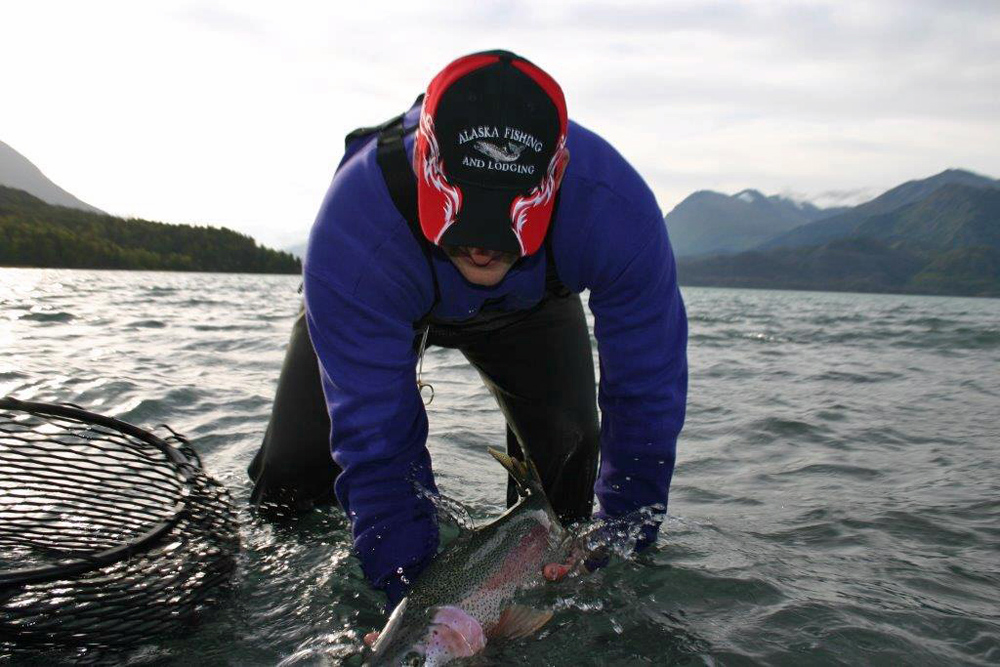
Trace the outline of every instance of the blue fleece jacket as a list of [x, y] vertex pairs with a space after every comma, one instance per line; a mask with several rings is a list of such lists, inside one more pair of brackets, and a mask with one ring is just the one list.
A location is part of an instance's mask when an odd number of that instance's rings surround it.
[[[414, 323], [429, 312], [435, 297], [429, 265], [408, 225], [393, 204], [375, 158], [375, 139], [354, 142], [340, 163], [311, 232], [304, 269], [307, 326], [319, 360], [323, 387], [331, 419], [332, 456], [343, 472], [336, 481], [335, 492], [352, 525], [356, 549], [366, 577], [395, 603], [436, 553], [438, 536], [434, 506], [414, 485], [436, 492], [426, 440], [429, 422], [415, 382]], [[603, 138], [570, 120], [567, 140], [570, 156], [550, 241], [559, 278], [573, 292], [589, 291], [600, 361], [601, 465], [595, 489], [602, 516], [619, 517], [656, 503], [666, 506], [675, 457], [676, 441], [684, 420], [687, 383], [686, 318], [663, 217], [650, 188], [622, 156]], [[511, 310], [531, 307], [544, 296], [546, 255], [542, 251], [517, 263], [496, 287], [470, 285], [440, 249], [434, 248], [432, 261], [441, 292], [433, 316], [458, 322], [475, 315], [487, 299], [500, 301], [496, 307]], [[406, 127], [418, 122], [419, 104], [407, 112]], [[657, 526], [643, 532], [642, 544], [654, 539]], [[412, 156], [412, 133], [405, 146]]]

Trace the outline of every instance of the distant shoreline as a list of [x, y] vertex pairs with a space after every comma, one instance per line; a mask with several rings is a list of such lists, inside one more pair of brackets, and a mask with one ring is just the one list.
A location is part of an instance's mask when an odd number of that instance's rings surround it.
[[847, 294], [897, 296], [911, 296], [953, 298], [1000, 299], [1000, 295], [979, 294], [935, 293], [918, 291], [886, 290], [862, 290], [855, 288], [843, 288], [845, 289], [809, 287], [730, 285], [685, 282], [679, 279], [679, 285], [682, 289], [688, 287], [758, 291], [793, 292], [811, 292], [819, 294]]
[[13, 270], [36, 271], [95, 271], [125, 273], [160, 273], [190, 275], [202, 274], [207, 275], [236, 275], [259, 276], [287, 276], [301, 278], [301, 272], [235, 271], [226, 271], [170, 269], [115, 268], [111, 267], [70, 267], [48, 266], [32, 266], [0, 264], [0, 271]]

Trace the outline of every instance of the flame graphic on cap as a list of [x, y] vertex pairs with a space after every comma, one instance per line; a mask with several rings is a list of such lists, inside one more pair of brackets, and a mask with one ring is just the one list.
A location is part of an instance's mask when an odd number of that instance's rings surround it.
[[444, 174], [443, 163], [440, 157], [440, 149], [435, 135], [433, 119], [424, 106], [420, 116], [419, 129], [427, 145], [420, 171], [424, 182], [430, 185], [441, 195], [444, 217], [443, 225], [433, 240], [434, 244], [440, 244], [440, 240], [446, 231], [454, 224], [457, 213], [461, 206], [461, 191], [448, 183]]
[[541, 182], [536, 186], [525, 196], [519, 196], [514, 199], [511, 206], [510, 216], [513, 223], [513, 229], [523, 256], [525, 252], [525, 244], [522, 236], [525, 226], [529, 224], [532, 210], [547, 205], [552, 199], [556, 188], [555, 177], [558, 166], [566, 151], [566, 136], [564, 132], [560, 137], [556, 148], [548, 166], [546, 175]]

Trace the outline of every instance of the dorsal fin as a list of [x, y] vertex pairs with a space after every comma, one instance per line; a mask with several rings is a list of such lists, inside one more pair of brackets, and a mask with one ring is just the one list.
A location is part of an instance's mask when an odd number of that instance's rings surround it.
[[489, 446], [488, 451], [508, 472], [514, 480], [519, 494], [523, 497], [533, 492], [538, 493], [544, 496], [544, 490], [539, 473], [530, 459], [525, 463]]

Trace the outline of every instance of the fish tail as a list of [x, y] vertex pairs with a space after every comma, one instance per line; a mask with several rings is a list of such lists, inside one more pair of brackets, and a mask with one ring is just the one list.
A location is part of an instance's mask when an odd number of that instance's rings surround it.
[[519, 494], [523, 497], [536, 492], [545, 498], [545, 493], [540, 476], [536, 467], [529, 457], [523, 462], [489, 446], [488, 451], [508, 472], [515, 482]]

